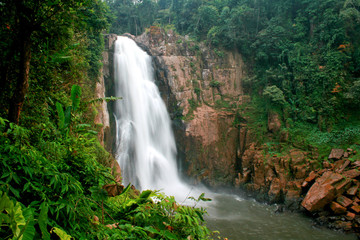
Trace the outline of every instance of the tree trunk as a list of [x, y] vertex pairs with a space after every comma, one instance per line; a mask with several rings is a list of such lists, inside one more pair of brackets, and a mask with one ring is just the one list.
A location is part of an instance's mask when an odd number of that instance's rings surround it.
[[12, 123], [19, 124], [20, 115], [29, 86], [29, 75], [31, 56], [31, 38], [30, 40], [31, 33], [29, 33], [21, 39], [19, 39], [20, 47], [19, 75], [18, 76], [16, 86], [9, 104], [9, 111], [8, 115], [9, 121], [14, 122]]

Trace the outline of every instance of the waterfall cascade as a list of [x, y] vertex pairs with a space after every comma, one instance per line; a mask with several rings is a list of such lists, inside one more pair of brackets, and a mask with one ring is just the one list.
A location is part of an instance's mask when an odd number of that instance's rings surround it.
[[125, 184], [131, 183], [141, 190], [148, 189], [159, 189], [164, 191], [168, 194], [175, 195], [181, 191], [183, 196], [185, 192], [190, 189], [182, 183], [177, 171], [176, 160], [176, 147], [174, 137], [172, 131], [170, 118], [165, 105], [155, 84], [151, 58], [148, 54], [138, 47], [134, 41], [126, 37], [118, 37], [115, 46], [114, 62], [115, 90], [116, 95], [124, 99], [116, 102], [114, 113], [116, 122], [116, 140], [117, 148], [116, 155], [122, 170], [123, 182]]

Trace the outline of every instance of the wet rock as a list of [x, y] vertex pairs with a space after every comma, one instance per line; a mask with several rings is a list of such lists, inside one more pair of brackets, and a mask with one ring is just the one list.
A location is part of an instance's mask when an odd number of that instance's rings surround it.
[[357, 214], [359, 214], [360, 212], [360, 206], [358, 205], [356, 206], [352, 206], [350, 209]]
[[359, 183], [357, 183], [357, 184], [349, 188], [346, 193], [351, 196], [355, 196], [357, 192], [359, 187]]
[[343, 196], [339, 196], [336, 200], [336, 202], [340, 204], [341, 205], [346, 208], [354, 202], [350, 199], [342, 195]]
[[351, 222], [343, 221], [337, 221], [334, 223], [334, 227], [338, 229], [342, 229], [346, 231], [350, 231], [352, 228], [352, 224]]
[[301, 202], [300, 197], [301, 191], [299, 190], [292, 189], [288, 189], [285, 196], [285, 204], [288, 209], [293, 210], [298, 210]]
[[315, 171], [311, 171], [313, 172], [310, 172], [309, 176], [305, 179], [301, 186], [301, 187], [305, 189], [305, 188], [309, 187], [309, 184], [310, 186], [318, 175]]
[[302, 206], [309, 211], [312, 212], [321, 210], [324, 206], [333, 200], [336, 196], [336, 189], [333, 185], [344, 178], [339, 174], [328, 171], [329, 172], [325, 172], [320, 178], [319, 177], [309, 190], [306, 195], [302, 202]]
[[342, 155], [343, 157], [344, 151], [343, 149], [332, 149], [330, 154], [328, 158], [333, 160], [337, 160], [341, 159]]
[[115, 177], [115, 181], [120, 184], [122, 181], [121, 173], [121, 169], [119, 164], [116, 160], [115, 158], [111, 158], [110, 166], [112, 175]]
[[340, 215], [345, 213], [347, 212], [346, 208], [342, 206], [338, 203], [336, 202], [332, 202], [330, 205], [330, 209], [332, 210], [334, 214]]
[[269, 195], [270, 202], [279, 202], [279, 201], [281, 197], [281, 193], [280, 180], [277, 178], [275, 178], [271, 183], [269, 192], [268, 193], [268, 197]]
[[355, 178], [359, 176], [360, 176], [360, 171], [356, 169], [353, 169], [346, 171], [343, 173], [344, 177], [349, 178]]
[[342, 180], [335, 184], [336, 191], [338, 196], [344, 193], [351, 185], [351, 179], [342, 179]]
[[356, 214], [351, 212], [347, 212], [345, 219], [346, 217], [346, 219], [351, 221], [352, 220], [355, 218]]

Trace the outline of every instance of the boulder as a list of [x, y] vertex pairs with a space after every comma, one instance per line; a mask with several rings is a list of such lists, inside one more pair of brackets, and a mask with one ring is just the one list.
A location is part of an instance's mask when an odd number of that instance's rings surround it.
[[330, 204], [330, 208], [334, 213], [335, 214], [340, 215], [345, 213], [347, 212], [346, 208], [342, 206], [338, 203], [337, 202], [333, 202]]
[[340, 161], [336, 161], [334, 165], [334, 170], [339, 173], [341, 173], [350, 163], [350, 161], [348, 160], [344, 161], [346, 160], [338, 160]]
[[357, 214], [359, 214], [360, 212], [360, 206], [356, 205], [358, 206], [353, 206], [352, 205], [351, 210]]
[[334, 185], [343, 179], [343, 178], [340, 174], [329, 171], [325, 172], [320, 178], [319, 177], [309, 190], [306, 195], [301, 205], [306, 209], [311, 212], [318, 211], [322, 209], [326, 205], [335, 199], [337, 193], [336, 189]]
[[359, 184], [358, 184], [356, 185], [355, 185], [349, 188], [346, 193], [351, 196], [355, 196], [358, 190], [359, 186]]
[[354, 202], [350, 199], [342, 195], [343, 196], [339, 196], [336, 200], [336, 202], [340, 204], [341, 205], [346, 208]]
[[360, 171], [356, 169], [352, 169], [347, 171], [346, 171], [343, 173], [344, 177], [353, 179], [354, 178], [358, 177], [359, 175], [360, 177]]
[[346, 219], [351, 221], [352, 220], [356, 217], [356, 214], [355, 214], [351, 212], [347, 212], [345, 219], [346, 217]]
[[330, 159], [337, 160], [341, 159], [341, 158], [343, 155], [345, 151], [342, 149], [332, 149], [330, 154], [328, 158]]

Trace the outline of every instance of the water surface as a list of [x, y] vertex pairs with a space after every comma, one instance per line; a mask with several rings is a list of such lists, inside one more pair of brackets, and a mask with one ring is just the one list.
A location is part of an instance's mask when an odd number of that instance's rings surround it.
[[287, 240], [291, 239], [298, 240], [313, 240], [317, 239], [336, 240], [348, 240], [357, 239], [355, 235], [347, 235], [343, 233], [331, 230], [324, 227], [316, 227], [311, 219], [299, 213], [288, 212], [276, 213], [277, 206], [258, 203], [254, 200], [245, 199], [235, 195], [225, 194], [216, 194], [211, 196], [214, 200], [206, 205], [208, 216], [206, 217], [207, 225], [212, 231], [217, 230], [221, 232], [221, 236], [226, 237], [230, 240]]

